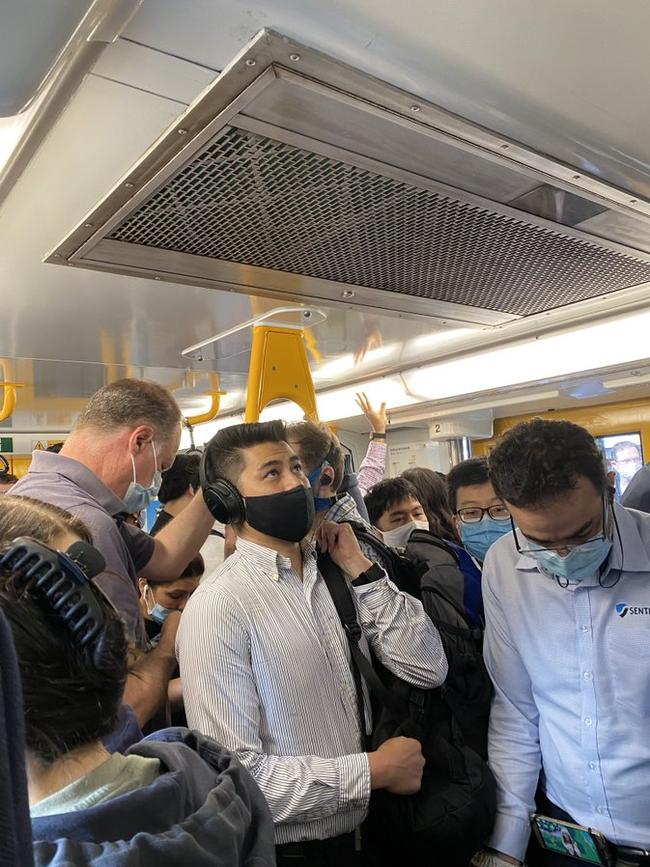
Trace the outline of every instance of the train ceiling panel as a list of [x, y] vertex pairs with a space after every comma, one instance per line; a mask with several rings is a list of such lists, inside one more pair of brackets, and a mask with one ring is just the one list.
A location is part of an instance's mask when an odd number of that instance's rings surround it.
[[276, 33], [263, 30], [159, 140], [119, 184], [50, 255], [47, 261], [307, 302], [353, 303], [356, 307], [477, 325], [495, 325], [650, 282], [650, 202], [512, 142]]

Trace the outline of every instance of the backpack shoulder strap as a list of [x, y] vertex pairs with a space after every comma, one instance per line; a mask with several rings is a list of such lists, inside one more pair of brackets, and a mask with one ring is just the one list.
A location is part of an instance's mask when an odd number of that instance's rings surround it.
[[353, 672], [357, 694], [357, 703], [360, 721], [363, 728], [366, 721], [361, 680], [362, 676], [375, 696], [403, 726], [407, 726], [409, 714], [406, 706], [399, 697], [392, 692], [384, 685], [370, 662], [362, 651], [359, 645], [362, 633], [351, 591], [344, 575], [328, 554], [319, 551], [317, 561], [319, 571], [331, 595], [348, 640], [353, 664]]

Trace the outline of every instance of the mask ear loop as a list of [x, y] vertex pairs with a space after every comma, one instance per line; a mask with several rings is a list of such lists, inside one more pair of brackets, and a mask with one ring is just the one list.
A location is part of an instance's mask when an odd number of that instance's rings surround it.
[[606, 495], [606, 500], [611, 510], [611, 514], [616, 532], [621, 553], [621, 565], [618, 571], [618, 577], [610, 584], [604, 584], [602, 581], [602, 575], [599, 576], [599, 585], [604, 589], [610, 589], [616, 586], [620, 581], [622, 573], [624, 570], [624, 550], [618, 521], [616, 516], [616, 512], [614, 506], [614, 492], [610, 489]]

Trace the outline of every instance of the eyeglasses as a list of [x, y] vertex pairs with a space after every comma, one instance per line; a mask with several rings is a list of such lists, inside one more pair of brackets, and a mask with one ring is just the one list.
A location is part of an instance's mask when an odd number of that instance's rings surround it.
[[576, 541], [568, 541], [558, 545], [540, 545], [533, 543], [522, 533], [523, 538], [529, 543], [528, 547], [521, 547], [518, 540], [516, 528], [513, 520], [510, 518], [512, 527], [515, 546], [518, 553], [525, 555], [531, 555], [540, 551], [570, 551], [592, 541], [601, 541], [612, 537], [612, 511], [607, 509], [607, 503], [603, 498], [602, 513], [602, 522], [603, 530], [598, 534], [589, 538]]
[[506, 521], [510, 519], [510, 514], [507, 508], [502, 504], [491, 506], [487, 508], [475, 507], [470, 507], [458, 510], [456, 513], [462, 522], [468, 524], [478, 523], [482, 520], [484, 515], [488, 514], [490, 518], [499, 521]]

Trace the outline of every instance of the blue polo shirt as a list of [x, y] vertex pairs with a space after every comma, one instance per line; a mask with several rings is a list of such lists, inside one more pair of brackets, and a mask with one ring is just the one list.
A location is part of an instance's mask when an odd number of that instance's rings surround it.
[[140, 610], [137, 576], [150, 560], [154, 549], [154, 540], [146, 533], [131, 525], [114, 518], [125, 511], [125, 505], [87, 466], [71, 458], [44, 451], [34, 451], [29, 472], [12, 487], [11, 494], [31, 497], [63, 508], [83, 521], [92, 532], [93, 542], [106, 561], [106, 570], [93, 579], [123, 617], [129, 642], [144, 650], [147, 646], [146, 632]]

